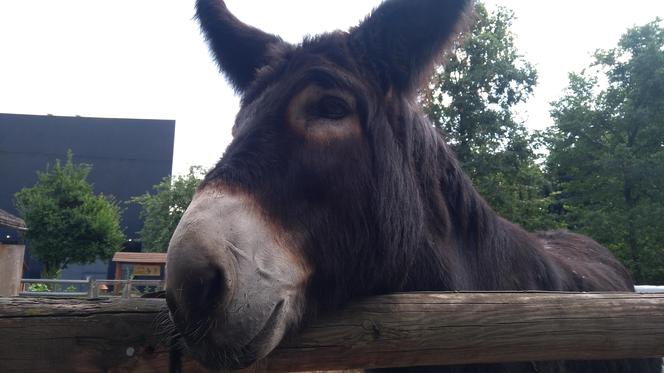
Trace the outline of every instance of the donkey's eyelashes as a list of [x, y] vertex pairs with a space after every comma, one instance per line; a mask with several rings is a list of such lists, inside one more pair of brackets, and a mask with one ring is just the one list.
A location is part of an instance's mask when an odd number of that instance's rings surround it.
[[289, 130], [308, 141], [331, 145], [337, 140], [355, 138], [361, 135], [360, 122], [357, 110], [357, 101], [354, 95], [350, 92], [338, 89], [326, 89], [317, 84], [310, 84], [293, 96], [290, 100], [287, 111], [287, 121]]
[[351, 114], [352, 110], [350, 106], [346, 101], [346, 100], [340, 97], [331, 95], [326, 95], [321, 98], [318, 101], [311, 110], [313, 115], [324, 119], [335, 120], [343, 119]]

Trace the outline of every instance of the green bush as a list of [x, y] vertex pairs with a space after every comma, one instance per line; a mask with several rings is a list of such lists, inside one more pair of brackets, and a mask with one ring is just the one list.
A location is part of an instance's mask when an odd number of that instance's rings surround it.
[[48, 286], [47, 284], [41, 283], [33, 283], [28, 286], [28, 291], [33, 292], [49, 292], [51, 291]]
[[92, 168], [91, 164], [73, 164], [73, 154], [69, 151], [64, 167], [57, 159], [54, 167], [43, 172], [38, 172], [38, 182], [32, 187], [23, 189], [15, 194], [16, 206], [28, 227], [26, 236], [32, 255], [44, 265], [42, 276], [48, 278], [55, 278], [61, 269], [72, 263], [87, 264], [99, 259], [108, 259], [121, 248], [124, 236], [120, 228], [120, 209], [114, 201], [103, 195], [94, 195], [92, 185], [86, 180]]

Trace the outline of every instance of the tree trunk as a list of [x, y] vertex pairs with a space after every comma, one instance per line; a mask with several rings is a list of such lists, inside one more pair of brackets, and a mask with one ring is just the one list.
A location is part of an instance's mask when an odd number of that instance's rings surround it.
[[624, 198], [627, 209], [627, 234], [626, 241], [632, 262], [632, 267], [634, 282], [638, 284], [643, 280], [640, 252], [638, 244], [637, 229], [635, 220], [636, 216], [635, 212], [637, 201], [633, 194], [633, 189], [631, 181], [626, 178], [625, 181], [624, 194]]
[[47, 262], [43, 262], [44, 267], [43, 268], [41, 272], [41, 278], [46, 279], [55, 279], [59, 278], [59, 275], [61, 270], [60, 266], [57, 265], [52, 263]]

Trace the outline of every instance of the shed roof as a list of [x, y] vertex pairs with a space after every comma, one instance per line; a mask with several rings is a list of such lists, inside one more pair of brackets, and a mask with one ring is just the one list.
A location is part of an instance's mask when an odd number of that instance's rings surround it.
[[166, 253], [145, 253], [123, 252], [116, 252], [111, 260], [114, 262], [125, 263], [148, 264], [165, 264], [166, 260]]
[[0, 227], [6, 227], [14, 229], [21, 231], [26, 231], [27, 229], [26, 225], [24, 220], [11, 214], [3, 210], [0, 210]]

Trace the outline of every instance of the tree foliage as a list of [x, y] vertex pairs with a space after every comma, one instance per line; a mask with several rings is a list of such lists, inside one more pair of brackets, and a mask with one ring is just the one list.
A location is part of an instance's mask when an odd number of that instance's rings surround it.
[[197, 187], [200, 183], [204, 174], [202, 167], [192, 167], [186, 176], [166, 177], [158, 184], [153, 187], [155, 194], [148, 193], [132, 198], [132, 202], [137, 203], [142, 207], [140, 215], [144, 222], [143, 227], [139, 233], [143, 246], [143, 251], [156, 252], [166, 252], [170, 240], [181, 218], [192, 199]]
[[549, 195], [550, 187], [537, 163], [536, 146], [541, 142], [528, 132], [523, 124], [515, 120], [513, 109], [529, 97], [537, 80], [536, 70], [518, 52], [514, 44], [514, 37], [510, 30], [514, 16], [512, 12], [504, 8], [489, 13], [483, 4], [479, 3], [475, 7], [476, 19], [471, 30], [465, 38], [456, 42], [452, 53], [445, 56], [442, 66], [437, 70], [426, 91], [422, 92], [422, 104], [436, 127], [441, 130], [456, 153], [458, 158], [480, 192], [501, 215], [529, 229], [540, 229], [549, 228], [557, 224], [547, 210], [551, 202]]
[[91, 184], [86, 180], [92, 168], [91, 164], [73, 164], [73, 154], [69, 151], [64, 167], [58, 159], [53, 168], [38, 173], [38, 182], [32, 187], [23, 189], [15, 194], [15, 203], [28, 228], [26, 236], [31, 253], [44, 264], [43, 275], [52, 278], [57, 276], [59, 271], [71, 263], [87, 264], [99, 259], [108, 259], [121, 247], [124, 237], [119, 225], [120, 209], [114, 201], [101, 194], [95, 195]]
[[637, 282], [664, 282], [664, 182], [664, 30], [658, 21], [630, 29], [621, 38], [616, 48], [596, 52], [593, 64], [581, 74], [570, 74], [568, 89], [564, 96], [553, 104], [552, 115], [556, 125], [549, 131], [548, 142], [550, 153], [547, 166], [562, 192], [559, 199], [560, 211], [571, 228], [588, 234], [613, 250], [630, 268]]

